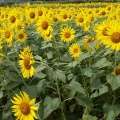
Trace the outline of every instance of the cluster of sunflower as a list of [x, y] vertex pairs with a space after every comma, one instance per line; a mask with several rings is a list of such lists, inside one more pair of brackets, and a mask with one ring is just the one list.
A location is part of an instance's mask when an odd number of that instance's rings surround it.
[[[82, 51], [93, 51], [98, 49], [104, 45], [105, 47], [110, 49], [113, 51], [120, 51], [120, 22], [119, 24], [120, 16], [120, 5], [116, 3], [103, 3], [102, 7], [100, 3], [96, 3], [76, 4], [32, 4], [26, 3], [28, 4], [16, 4], [11, 7], [1, 7], [0, 10], [0, 52], [1, 50], [0, 56], [4, 58], [7, 54], [2, 49], [2, 47], [6, 47], [11, 48], [17, 44], [21, 48], [18, 50], [19, 54], [19, 65], [21, 69], [22, 77], [27, 79], [33, 76], [36, 71], [34, 65], [36, 61], [34, 60], [34, 56], [31, 51], [31, 47], [27, 45], [30, 40], [30, 35], [28, 31], [31, 27], [35, 29], [32, 30], [32, 34], [40, 38], [40, 41], [53, 42], [61, 42], [61, 44], [64, 44], [68, 52], [74, 60], [78, 59], [82, 53]], [[34, 111], [38, 110], [38, 106], [34, 106], [35, 102], [35, 99], [30, 100], [30, 99], [26, 92], [20, 92], [20, 95], [16, 94], [16, 96], [11, 100], [14, 105], [12, 107], [14, 114], [17, 118], [17, 119], [24, 120], [38, 118]], [[120, 70], [117, 68], [114, 73], [116, 75], [120, 74]], [[99, 7], [94, 7], [97, 5]], [[34, 41], [34, 39], [31, 40]]]

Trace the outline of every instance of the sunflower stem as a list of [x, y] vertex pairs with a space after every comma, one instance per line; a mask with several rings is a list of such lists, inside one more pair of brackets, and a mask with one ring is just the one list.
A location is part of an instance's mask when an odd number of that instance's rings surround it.
[[[52, 68], [45, 64], [46, 63], [40, 62], [42, 64], [50, 70], [51, 70], [51, 71], [55, 77], [55, 82], [57, 89], [58, 94], [60, 101], [60, 103], [62, 103], [61, 95], [60, 94], [60, 89], [58, 83], [57, 77], [55, 73]], [[62, 116], [63, 120], [66, 120], [64, 112], [62, 105], [63, 104], [61, 104], [60, 109], [61, 107]]]

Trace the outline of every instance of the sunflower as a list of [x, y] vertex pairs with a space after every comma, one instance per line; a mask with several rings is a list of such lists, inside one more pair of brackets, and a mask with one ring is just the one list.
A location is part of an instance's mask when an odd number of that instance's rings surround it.
[[103, 22], [95, 26], [94, 32], [95, 30], [96, 33], [96, 37], [98, 41], [99, 39], [101, 44], [104, 40], [106, 40], [107, 35], [108, 37], [107, 31], [109, 27], [109, 20], [104, 20]]
[[76, 59], [80, 56], [81, 52], [80, 46], [76, 43], [72, 44], [69, 48], [69, 52], [71, 56], [75, 59]]
[[37, 19], [37, 16], [36, 11], [37, 13], [36, 9], [32, 8], [30, 8], [26, 10], [26, 18], [29, 22], [30, 21], [31, 24], [35, 23]]
[[75, 18], [75, 22], [77, 26], [84, 26], [82, 25], [86, 22], [87, 18], [84, 12], [79, 13], [81, 14], [78, 13]]
[[68, 24], [61, 24], [60, 27], [60, 29], [63, 29], [68, 27]]
[[16, 9], [12, 9], [9, 13], [7, 19], [8, 25], [12, 27], [13, 29], [16, 25], [18, 20], [16, 13]]
[[12, 45], [13, 38], [14, 34], [13, 35], [13, 30], [8, 28], [6, 28], [2, 30], [1, 33], [1, 39], [4, 39], [6, 42], [7, 43], [10, 45]]
[[53, 36], [52, 32], [53, 34], [53, 28], [51, 27], [52, 28], [48, 30], [50, 31], [48, 31], [43, 34], [42, 35], [45, 41], [46, 40], [51, 40], [51, 39]]
[[37, 31], [41, 34], [45, 34], [43, 33], [48, 32], [51, 27], [52, 22], [51, 19], [50, 20], [47, 16], [43, 15], [37, 22], [36, 24], [37, 28]]
[[21, 31], [17, 31], [16, 37], [17, 41], [22, 42], [23, 42], [27, 39], [27, 35], [24, 30], [19, 30]]
[[62, 9], [58, 17], [59, 17], [59, 20], [63, 22], [68, 22], [66, 21], [71, 20], [69, 19], [73, 17], [70, 17], [70, 14], [68, 10], [66, 9]]
[[19, 119], [22, 120], [34, 120], [34, 118], [37, 119], [38, 119], [38, 118], [35, 112], [36, 111], [38, 110], [38, 106], [35, 106], [35, 100], [36, 102], [35, 98], [30, 100], [29, 96], [26, 92], [22, 91], [24, 92], [20, 92], [20, 95], [16, 94], [15, 95], [11, 101], [14, 105], [11, 106], [12, 110], [12, 111], [17, 118], [17, 120]]
[[118, 76], [119, 75], [120, 77], [120, 65], [118, 65], [114, 71], [113, 73], [112, 71], [112, 75]]
[[[86, 36], [84, 40], [84, 42], [83, 47], [87, 50], [91, 50], [100, 48], [99, 47], [99, 42], [97, 41], [95, 42], [95, 38], [90, 36]], [[95, 43], [93, 47], [90, 46], [90, 43], [93, 43], [94, 41]]]
[[38, 18], [44, 15], [45, 15], [46, 11], [46, 8], [41, 6], [39, 6], [36, 11], [37, 11], [37, 14]]
[[109, 49], [119, 51], [120, 49], [120, 25], [119, 21], [114, 21], [114, 24], [110, 24], [109, 28], [107, 29], [107, 33], [108, 37], [107, 35], [105, 39], [103, 42], [103, 43], [106, 47], [107, 48], [111, 48]]
[[32, 54], [29, 48], [30, 47], [26, 47], [25, 49], [24, 47], [23, 53], [22, 51], [20, 55], [19, 53], [19, 57], [23, 60], [19, 60], [19, 64], [22, 70], [21, 71], [24, 78], [27, 78], [32, 77], [35, 71], [34, 67], [33, 66], [33, 65], [35, 62], [33, 58]]
[[61, 30], [60, 34], [61, 40], [63, 40], [65, 42], [70, 42], [74, 40], [75, 36], [75, 30], [73, 28], [67, 27], [62, 29]]

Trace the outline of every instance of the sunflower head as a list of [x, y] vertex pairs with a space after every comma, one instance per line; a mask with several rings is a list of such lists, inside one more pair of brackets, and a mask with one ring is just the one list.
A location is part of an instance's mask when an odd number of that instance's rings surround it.
[[79, 57], [81, 53], [81, 51], [80, 46], [76, 43], [72, 44], [69, 48], [69, 52], [71, 56], [75, 59]]
[[116, 68], [115, 68], [114, 72], [111, 73], [116, 76], [120, 76], [120, 65]]
[[75, 30], [73, 28], [67, 27], [65, 28], [63, 28], [60, 33], [61, 37], [61, 41], [62, 40], [65, 42], [70, 42], [74, 40], [75, 34]]
[[38, 106], [35, 106], [35, 99], [30, 100], [29, 96], [26, 92], [22, 91], [24, 92], [20, 92], [20, 95], [16, 94], [15, 95], [11, 101], [13, 104], [11, 107], [12, 108], [12, 112], [14, 112], [14, 116], [16, 116], [18, 120], [19, 119], [23, 120], [27, 119], [32, 118], [30, 119], [34, 120], [34, 118], [38, 119], [38, 118], [35, 112], [36, 111], [38, 110]]

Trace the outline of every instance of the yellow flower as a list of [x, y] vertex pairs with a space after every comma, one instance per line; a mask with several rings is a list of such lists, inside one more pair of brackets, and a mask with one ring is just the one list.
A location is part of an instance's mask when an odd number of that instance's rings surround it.
[[34, 118], [37, 119], [38, 119], [38, 118], [35, 112], [36, 111], [38, 110], [38, 106], [35, 106], [35, 101], [37, 100], [34, 99], [30, 100], [29, 96], [26, 92], [22, 91], [24, 92], [20, 92], [20, 95], [16, 94], [15, 95], [11, 101], [14, 105], [11, 106], [12, 110], [12, 111], [17, 118], [17, 119], [24, 120], [34, 120]]
[[22, 42], [23, 42], [27, 39], [27, 35], [24, 30], [20, 30], [18, 31], [17, 32], [16, 37], [17, 41]]
[[36, 24], [37, 28], [37, 30], [40, 34], [41, 35], [45, 33], [46, 31], [48, 34], [49, 29], [51, 29], [51, 18], [50, 20], [47, 16], [43, 15], [37, 22]]
[[96, 35], [97, 40], [101, 40], [100, 41], [101, 44], [105, 39], [106, 41], [106, 36], [108, 36], [107, 31], [109, 26], [109, 22], [110, 21], [106, 20], [104, 21], [98, 25], [96, 25], [94, 31], [95, 29]]
[[67, 27], [65, 28], [63, 28], [60, 33], [61, 40], [63, 40], [65, 42], [70, 42], [74, 40], [75, 34], [75, 30], [73, 28]]
[[81, 51], [80, 46], [76, 43], [72, 44], [69, 48], [69, 50], [70, 56], [71, 54], [74, 59], [75, 59], [79, 57], [81, 53]]
[[22, 60], [19, 60], [19, 64], [22, 70], [21, 71], [24, 78], [27, 78], [32, 77], [35, 71], [34, 67], [33, 66], [34, 62], [35, 62], [33, 58], [32, 53], [30, 51], [29, 47], [25, 47], [27, 48], [24, 48], [23, 53], [22, 51], [20, 55], [19, 53], [19, 55]]
[[120, 77], [120, 65], [118, 65], [116, 69], [115, 68], [114, 72], [112, 72], [113, 75], [118, 76], [119, 75]]
[[85, 13], [83, 12], [80, 13], [79, 12], [75, 18], [75, 22], [77, 26], [84, 26], [82, 25], [86, 22], [87, 18]]
[[4, 38], [6, 42], [10, 45], [12, 45], [13, 38], [14, 34], [13, 35], [13, 30], [8, 28], [5, 28], [3, 31], [2, 29], [1, 36], [2, 41]]
[[31, 24], [35, 23], [37, 19], [37, 16], [36, 11], [37, 13], [36, 9], [32, 8], [28, 9], [26, 11], [26, 18], [29, 22], [30, 21]]
[[53, 32], [52, 26], [50, 30], [49, 28], [49, 31], [48, 31], [43, 34], [42, 35], [45, 41], [46, 40], [51, 40], [51, 39], [53, 36], [52, 32]]
[[105, 39], [103, 42], [103, 43], [106, 47], [107, 48], [111, 48], [109, 49], [119, 51], [120, 49], [120, 25], [119, 21], [115, 20], [113, 24], [113, 22], [111, 23], [110, 24], [108, 30], [107, 28], [107, 33], [108, 37], [107, 35]]

